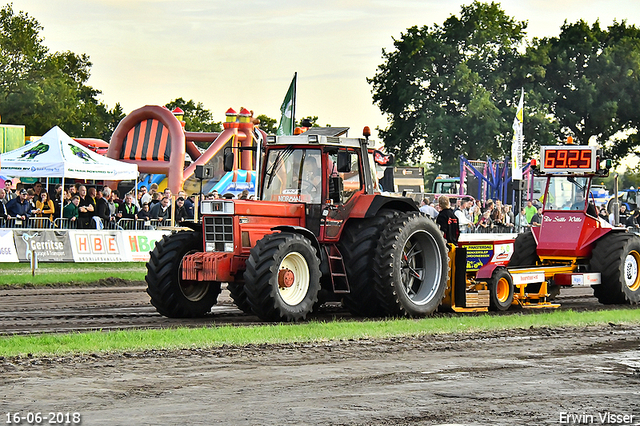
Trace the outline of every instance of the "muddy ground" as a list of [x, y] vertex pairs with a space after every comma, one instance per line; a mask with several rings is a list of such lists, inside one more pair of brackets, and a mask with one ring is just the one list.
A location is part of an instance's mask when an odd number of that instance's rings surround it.
[[[49, 412], [80, 412], [83, 425], [170, 425], [193, 424], [258, 425], [444, 425], [640, 424], [640, 328], [612, 324], [604, 327], [553, 329], [533, 329], [486, 333], [352, 341], [297, 345], [270, 345], [205, 350], [155, 351], [139, 353], [81, 355], [58, 358], [13, 358], [0, 360], [0, 420], [6, 424], [6, 413]], [[607, 423], [600, 420], [623, 420], [627, 414], [627, 423]], [[604, 418], [609, 413], [617, 416]]]

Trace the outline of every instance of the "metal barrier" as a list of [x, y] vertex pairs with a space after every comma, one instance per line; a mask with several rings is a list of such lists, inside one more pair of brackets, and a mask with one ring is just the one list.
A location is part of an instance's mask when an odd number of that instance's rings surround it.
[[53, 227], [54, 223], [47, 217], [29, 217], [27, 220], [27, 227], [29, 228], [33, 228], [48, 229]]
[[58, 218], [54, 220], [54, 227], [60, 229], [77, 229], [78, 221], [79, 220], [72, 220], [68, 218]]

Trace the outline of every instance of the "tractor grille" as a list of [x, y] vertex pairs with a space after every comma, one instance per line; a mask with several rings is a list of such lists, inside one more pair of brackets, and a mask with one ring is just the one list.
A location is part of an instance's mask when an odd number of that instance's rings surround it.
[[205, 251], [232, 252], [234, 248], [233, 239], [233, 219], [229, 216], [205, 216], [204, 221], [205, 247]]

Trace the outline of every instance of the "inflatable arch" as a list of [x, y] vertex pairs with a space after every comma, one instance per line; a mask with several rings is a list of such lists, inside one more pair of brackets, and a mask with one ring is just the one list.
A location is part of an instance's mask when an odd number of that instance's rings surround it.
[[[238, 115], [232, 108], [227, 111], [223, 131], [219, 133], [191, 132], [184, 131], [180, 121], [165, 107], [148, 105], [133, 111], [119, 123], [111, 138], [107, 156], [118, 160], [137, 164], [140, 173], [159, 174], [167, 175], [167, 186], [174, 194], [183, 189], [196, 193], [198, 188], [194, 174], [197, 165], [212, 165], [219, 180], [222, 176], [222, 154], [225, 147], [249, 147], [266, 142], [266, 133], [255, 127], [251, 120], [251, 113], [243, 108]], [[255, 170], [255, 153], [249, 150], [242, 150], [240, 155], [236, 155], [235, 169]], [[200, 152], [194, 142], [212, 142], [205, 152]], [[185, 167], [185, 161], [187, 152], [193, 161]]]

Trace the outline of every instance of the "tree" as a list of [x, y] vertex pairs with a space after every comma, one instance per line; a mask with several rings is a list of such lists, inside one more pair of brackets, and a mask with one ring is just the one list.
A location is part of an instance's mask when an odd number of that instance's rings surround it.
[[394, 39], [394, 49], [390, 51], [383, 50], [384, 63], [379, 66], [374, 77], [367, 80], [372, 86], [373, 100], [388, 117], [389, 128], [378, 129], [387, 149], [401, 161], [419, 162], [426, 150], [432, 155], [434, 163], [441, 164], [442, 172], [457, 173], [459, 154], [474, 159], [489, 155], [495, 158], [509, 153], [513, 132], [511, 128], [516, 107], [518, 87], [514, 87], [511, 75], [519, 57], [517, 49], [522, 45], [526, 23], [518, 22], [504, 13], [496, 3], [487, 4], [476, 2], [462, 8], [460, 17], [452, 16], [441, 26], [410, 27], [398, 40]]
[[277, 130], [277, 120], [269, 117], [263, 114], [257, 116], [257, 117], [260, 121], [259, 127], [269, 135], [275, 135]]
[[583, 19], [573, 24], [564, 23], [559, 36], [534, 41], [533, 47], [528, 53], [536, 56], [543, 71], [536, 76], [535, 82], [547, 90], [540, 92], [549, 107], [549, 112], [557, 121], [558, 125], [554, 132], [557, 139], [564, 140], [570, 135], [581, 144], [587, 144], [592, 137], [604, 147], [607, 155], [618, 161], [631, 152], [640, 154], [640, 138], [638, 131], [640, 124], [640, 111], [637, 107], [640, 96], [640, 30], [623, 22], [615, 22], [606, 30], [601, 29], [598, 21], [590, 27]]
[[166, 104], [166, 107], [172, 110], [178, 107], [184, 111], [185, 130], [197, 132], [218, 132], [222, 131], [222, 126], [221, 122], [214, 122], [212, 113], [209, 110], [205, 109], [203, 104], [200, 102], [196, 103], [192, 100], [186, 101], [180, 97]]
[[96, 99], [101, 92], [85, 84], [90, 76], [91, 63], [88, 56], [84, 54], [78, 55], [71, 52], [60, 52], [50, 53], [44, 45], [40, 32], [43, 28], [36, 20], [24, 12], [14, 13], [12, 5], [8, 4], [0, 10], [0, 114], [5, 122], [24, 124], [28, 134], [42, 134], [56, 124], [72, 136], [101, 137], [105, 132], [106, 121], [108, 114], [107, 107]]

